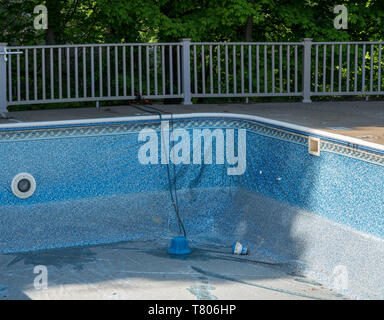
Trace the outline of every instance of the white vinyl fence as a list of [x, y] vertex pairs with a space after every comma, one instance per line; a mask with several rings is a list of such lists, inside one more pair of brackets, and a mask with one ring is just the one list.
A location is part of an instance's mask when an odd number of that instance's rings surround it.
[[252, 97], [303, 96], [303, 102], [311, 102], [311, 96], [367, 95], [384, 95], [381, 76], [382, 57], [382, 42], [314, 42], [310, 39], [304, 39], [300, 42], [190, 42], [190, 39], [183, 39], [179, 42], [169, 43], [93, 44], [41, 46], [9, 46], [0, 42], [0, 111], [5, 113], [8, 106], [16, 105], [87, 101], [128, 100], [135, 99], [139, 94], [149, 99], [181, 98], [184, 104], [192, 104], [192, 98], [205, 97]]

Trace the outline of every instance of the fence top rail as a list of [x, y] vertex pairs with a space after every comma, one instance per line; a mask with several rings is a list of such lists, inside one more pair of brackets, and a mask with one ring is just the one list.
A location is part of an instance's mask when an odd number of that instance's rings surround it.
[[191, 42], [191, 45], [303, 45], [303, 42]]
[[371, 45], [378, 44], [384, 44], [384, 41], [327, 41], [323, 42], [323, 41], [321, 42], [312, 42], [313, 45], [336, 45], [343, 44], [341, 45], [355, 44], [359, 45], [360, 44], [362, 45], [367, 44]]
[[165, 43], [126, 43], [94, 44], [74, 44], [52, 45], [47, 45], [25, 46], [7, 46], [8, 51], [9, 50], [31, 49], [35, 49], [66, 48], [81, 48], [96, 47], [94, 48], [101, 47], [121, 47], [128, 46], [126, 47], [133, 46], [170, 46], [168, 45], [177, 46], [182, 46], [181, 42], [167, 42]]
[[[20, 46], [7, 46], [8, 51], [9, 50], [36, 49], [75, 48], [105, 47], [109, 47], [150, 46], [180, 46], [183, 44], [180, 42], [166, 42], [162, 43], [105, 43], [83, 44], [71, 44], [49, 45]], [[292, 45], [303, 45], [305, 42], [191, 42], [190, 44], [194, 46], [197, 45], [218, 45], [223, 46], [227, 45], [231, 46], [236, 45]], [[312, 44], [315, 45], [349, 45], [347, 44], [356, 45], [365, 45], [384, 44], [384, 41], [321, 41], [317, 42], [313, 41]]]

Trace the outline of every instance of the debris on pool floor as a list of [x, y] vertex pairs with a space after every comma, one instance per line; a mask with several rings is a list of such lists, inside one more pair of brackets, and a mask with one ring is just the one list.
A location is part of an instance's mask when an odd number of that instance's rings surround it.
[[320, 284], [296, 273], [287, 266], [272, 262], [267, 259], [252, 259], [247, 256], [234, 256], [228, 248], [213, 244], [191, 244], [191, 255], [172, 257], [167, 252], [168, 241], [157, 241], [131, 242], [96, 246], [68, 248], [13, 254], [0, 254], [0, 271], [2, 276], [0, 282], [0, 299], [170, 299], [201, 299], [205, 300], [226, 299], [341, 299], [345, 298]]

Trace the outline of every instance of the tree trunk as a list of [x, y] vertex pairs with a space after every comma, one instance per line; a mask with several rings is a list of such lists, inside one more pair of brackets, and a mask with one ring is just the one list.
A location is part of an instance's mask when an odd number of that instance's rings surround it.
[[[246, 42], [250, 42], [252, 41], [253, 23], [253, 18], [254, 18], [253, 14], [248, 17], [245, 27], [245, 40]], [[251, 0], [251, 2], [254, 9], [255, 6], [255, 0]]]
[[46, 31], [45, 41], [46, 45], [55, 45], [56, 43], [54, 29], [55, 28], [49, 27], [48, 28]]
[[62, 11], [63, 7], [63, 1], [61, 0], [48, 0], [46, 1], [46, 5], [48, 12], [48, 28], [46, 31], [45, 39], [46, 43], [46, 45], [55, 45], [57, 40], [57, 36], [58, 34], [61, 30], [60, 29], [64, 28], [63, 21], [63, 15]]
[[247, 22], [246, 21], [245, 32], [245, 40], [246, 42], [250, 42], [252, 41], [252, 37], [253, 21], [253, 16], [249, 16]]

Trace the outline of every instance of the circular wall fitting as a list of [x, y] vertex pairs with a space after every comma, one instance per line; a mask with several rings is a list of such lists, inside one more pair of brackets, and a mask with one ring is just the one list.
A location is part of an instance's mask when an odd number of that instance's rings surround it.
[[23, 199], [30, 198], [28, 197], [32, 196], [36, 189], [36, 184], [35, 180], [33, 176], [27, 173], [20, 173], [15, 176], [12, 181], [11, 186], [13, 194], [17, 197]]

